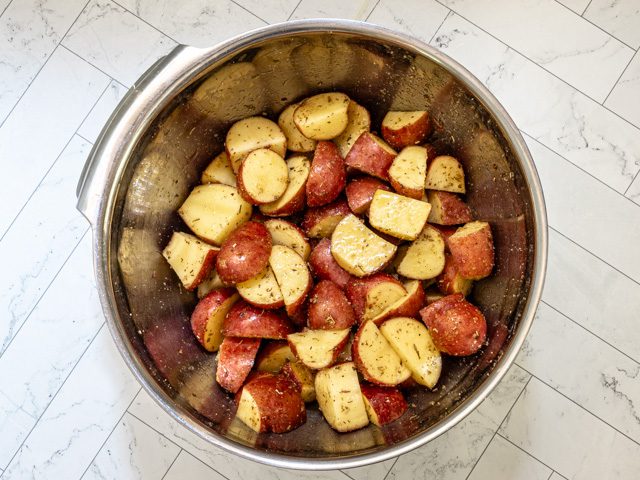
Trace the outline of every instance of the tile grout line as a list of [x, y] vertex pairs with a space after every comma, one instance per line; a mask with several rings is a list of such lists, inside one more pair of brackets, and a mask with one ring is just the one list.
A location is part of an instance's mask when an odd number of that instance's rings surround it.
[[[551, 479], [553, 475], [555, 470], [551, 469], [553, 470], [551, 471], [548, 478], [546, 479], [549, 480]], [[502, 438], [504, 438], [503, 436]]]
[[580, 15], [580, 16], [584, 18], [583, 16], [586, 12], [590, 6], [593, 0], [589, 0], [589, 1], [584, 9]]
[[631, 56], [631, 57], [620, 74], [616, 81], [613, 85], [609, 92], [601, 104], [604, 106], [610, 96], [618, 85], [620, 81], [631, 64], [635, 58], [635, 54]]
[[160, 480], [164, 480], [167, 475], [179, 457], [182, 452], [185, 450], [178, 446], [179, 451], [178, 452], [176, 456], [168, 467], [166, 471]]
[[[448, 9], [449, 10], [440, 24], [428, 42], [429, 46], [433, 42], [436, 37], [444, 24], [447, 20], [452, 14], [452, 10]], [[447, 8], [449, 7], [444, 7]]]
[[298, 8], [302, 2], [302, 0], [299, 0], [298, 2], [288, 17], [287, 20], [288, 21], [290, 20], [295, 12]]
[[[9, 2], [2, 11], [1, 13], [0, 11], [0, 18], [5, 13], [11, 4], [12, 4], [13, 0], [10, 0]], [[1, 476], [1, 471], [0, 474]]]
[[242, 5], [238, 3], [234, 0], [230, 0], [231, 2], [243, 10], [247, 12], [267, 25], [268, 25], [272, 24], [263, 19], [253, 12]]
[[635, 175], [632, 181], [627, 188], [624, 193], [624, 197], [626, 198], [633, 203], [637, 205], [638, 204], [625, 195], [629, 192], [629, 191], [634, 183], [638, 177], [639, 173], [640, 175], [640, 169]]
[[178, 41], [171, 36], [162, 31], [158, 28], [144, 19], [140, 16], [123, 6], [115, 0], [108, 0], [137, 18], [144, 23], [162, 35], [168, 38], [172, 41], [177, 45], [182, 45], [182, 43]]
[[550, 478], [555, 470], [549, 465], [544, 462], [523, 448], [513, 442], [502, 434], [498, 433], [497, 436], [498, 436], [530, 457], [551, 470], [549, 477]]
[[[125, 86], [127, 89], [131, 88], [118, 79], [113, 77], [97, 66], [80, 55], [69, 47], [61, 43], [59, 46], [78, 58], [91, 66], [102, 73], [109, 78], [111, 84], [111, 81], [115, 81], [121, 85]], [[107, 87], [108, 89], [108, 84]]]
[[381, 0], [377, 0], [375, 4], [368, 14], [364, 20], [364, 22], [368, 22], [369, 19], [372, 14], [378, 6], [379, 5]]
[[383, 480], [387, 480], [387, 479], [391, 473], [393, 469], [396, 465], [399, 460], [400, 456], [396, 457], [391, 467], [383, 479]]

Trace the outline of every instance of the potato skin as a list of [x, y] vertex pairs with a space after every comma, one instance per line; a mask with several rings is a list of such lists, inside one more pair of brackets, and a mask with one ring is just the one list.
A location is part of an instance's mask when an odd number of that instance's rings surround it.
[[263, 224], [256, 222], [250, 221], [237, 228], [223, 243], [217, 257], [216, 268], [221, 279], [226, 283], [236, 283], [243, 282], [252, 278], [261, 272], [267, 266], [272, 245], [271, 235]]
[[333, 142], [327, 141], [320, 141], [317, 145], [311, 165], [311, 169], [309, 175], [306, 186], [306, 190], [307, 206], [314, 207], [325, 205], [335, 200], [345, 187], [346, 183], [346, 173], [344, 161], [340, 155], [336, 146]]
[[221, 387], [232, 393], [236, 393], [242, 386], [253, 366], [258, 349], [260, 345], [260, 339], [250, 338], [225, 337], [220, 347], [217, 360], [216, 380]]
[[207, 338], [207, 327], [211, 316], [224, 307], [226, 302], [237, 302], [238, 296], [234, 288], [221, 288], [219, 289], [214, 289], [199, 301], [191, 315], [190, 321], [193, 333], [204, 348], [210, 351], [215, 351], [219, 346], [218, 342], [223, 341], [219, 334], [212, 336], [218, 338]]
[[[490, 275], [494, 266], [494, 248], [492, 234], [489, 224], [486, 222], [482, 229], [464, 236], [454, 234], [447, 239], [446, 242], [453, 257], [454, 262], [459, 273], [464, 278], [474, 280], [482, 279]], [[461, 227], [455, 232], [457, 233], [465, 227]]]
[[333, 202], [322, 206], [309, 208], [305, 211], [301, 226], [306, 235], [311, 238], [323, 238], [330, 237], [337, 224], [346, 216], [351, 213], [349, 208], [346, 202], [342, 197]]
[[357, 319], [360, 320], [364, 316], [366, 304], [367, 294], [370, 287], [372, 287], [381, 282], [390, 282], [395, 283], [402, 287], [402, 283], [390, 274], [382, 273], [377, 273], [369, 277], [359, 278], [353, 277], [348, 283], [346, 287], [346, 295], [352, 306]]
[[328, 280], [336, 284], [339, 288], [344, 289], [352, 276], [338, 265], [331, 253], [331, 241], [327, 238], [323, 238], [313, 249], [309, 258], [309, 264], [314, 275], [323, 280]]
[[[387, 116], [382, 120], [381, 131], [382, 135], [385, 141], [395, 149], [401, 149], [407, 146], [416, 145], [423, 141], [432, 131], [432, 127], [429, 114], [425, 111], [412, 123], [406, 124], [399, 128], [393, 128], [393, 126], [386, 122]], [[388, 112], [399, 114], [404, 112]]]
[[345, 191], [349, 207], [353, 213], [359, 215], [365, 213], [368, 209], [375, 193], [379, 189], [386, 191], [391, 191], [391, 189], [383, 182], [375, 178], [366, 176], [353, 179], [346, 187]]
[[486, 341], [487, 327], [486, 319], [480, 310], [469, 302], [465, 300], [463, 294], [453, 294], [432, 303], [420, 311], [421, 318], [429, 329], [434, 343], [439, 350], [453, 356], [467, 356], [476, 353]]
[[459, 293], [462, 293], [465, 297], [469, 295], [473, 286], [473, 281], [464, 278], [460, 276], [451, 254], [447, 253], [445, 255], [445, 266], [443, 271], [437, 278], [437, 287], [443, 294], [448, 295]]
[[241, 300], [233, 305], [227, 314], [224, 320], [222, 330], [223, 335], [235, 337], [254, 338], [263, 338], [279, 340], [284, 340], [288, 334], [293, 333], [294, 329], [289, 320], [277, 311], [261, 309]]
[[379, 426], [385, 425], [401, 417], [407, 410], [408, 406], [404, 397], [398, 388], [381, 386], [366, 384], [361, 384], [361, 391], [369, 405], [371, 410], [375, 413], [375, 420], [370, 414], [370, 420], [375, 424]]
[[[469, 207], [457, 194], [443, 191], [437, 191], [433, 190], [428, 192], [428, 199], [434, 208], [430, 211], [428, 222], [447, 226], [464, 224], [473, 220], [473, 216]], [[434, 206], [438, 204], [438, 209]]]
[[313, 289], [309, 299], [308, 318], [308, 327], [312, 329], [316, 329], [339, 330], [349, 328], [355, 323], [356, 319], [353, 309], [343, 291], [334, 283], [328, 280], [322, 280]]
[[375, 140], [383, 141], [370, 133], [364, 131], [352, 146], [345, 160], [346, 165], [368, 174], [384, 180], [388, 180], [388, 170], [397, 154], [386, 150]]

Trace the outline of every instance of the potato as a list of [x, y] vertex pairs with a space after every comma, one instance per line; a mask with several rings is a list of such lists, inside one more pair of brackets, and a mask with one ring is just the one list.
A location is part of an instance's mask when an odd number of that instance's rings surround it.
[[391, 184], [398, 193], [405, 196], [419, 200], [423, 198], [426, 177], [427, 157], [427, 149], [420, 146], [408, 146], [403, 149], [393, 161], [388, 173]]
[[396, 317], [386, 321], [380, 326], [380, 331], [401, 359], [403, 364], [410, 370], [413, 380], [432, 389], [436, 384], [441, 374], [442, 362], [440, 352], [431, 337], [429, 330], [419, 321], [408, 317]]
[[237, 301], [239, 296], [234, 288], [223, 288], [212, 291], [199, 301], [191, 315], [190, 321], [192, 330], [194, 334], [202, 346], [207, 350], [213, 352], [217, 351], [223, 340], [222, 328], [225, 317], [229, 311]]
[[490, 226], [487, 222], [475, 221], [466, 224], [456, 230], [456, 232], [447, 239], [447, 243], [457, 270], [461, 277], [472, 280], [478, 280], [486, 277], [490, 275], [493, 269], [494, 263], [494, 248], [491, 230]]
[[263, 371], [275, 373], [280, 371], [287, 361], [294, 361], [296, 357], [292, 353], [287, 341], [272, 341], [264, 344], [257, 356], [255, 363], [257, 371]]
[[262, 148], [253, 151], [247, 155], [246, 159], [241, 164], [238, 171], [238, 190], [246, 201], [255, 205], [267, 204], [276, 201], [283, 195], [287, 188], [289, 183], [288, 168], [283, 158], [271, 150]]
[[348, 96], [341, 93], [334, 92], [320, 94], [310, 97], [302, 101], [295, 110], [293, 114], [293, 121], [303, 135], [314, 140], [330, 140], [341, 134], [347, 126], [348, 122], [348, 108], [350, 100]]
[[389, 386], [395, 386], [407, 380], [411, 375], [410, 370], [402, 364], [401, 359], [378, 329], [374, 322], [367, 321], [362, 324], [355, 335], [352, 347], [352, 356], [358, 370], [363, 376], [365, 380], [378, 385]]
[[351, 275], [339, 266], [331, 253], [331, 241], [327, 238], [323, 238], [313, 249], [309, 258], [309, 265], [314, 275], [321, 280], [328, 280], [332, 282], [342, 289], [346, 287], [348, 281], [352, 278]]
[[226, 283], [221, 280], [215, 268], [212, 268], [206, 278], [198, 285], [197, 290], [197, 295], [199, 299], [204, 298], [207, 294], [213, 290], [232, 286]]
[[319, 207], [309, 208], [305, 211], [304, 217], [301, 225], [306, 234], [312, 238], [323, 238], [330, 237], [338, 224], [342, 219], [350, 213], [349, 207], [344, 199], [340, 198], [330, 204]]
[[408, 408], [408, 406], [400, 390], [396, 388], [376, 386], [378, 385], [361, 384], [361, 389], [366, 409], [370, 422], [378, 426], [383, 426], [394, 421], [403, 415]]
[[386, 319], [394, 317], [414, 317], [418, 315], [419, 310], [423, 307], [425, 299], [425, 295], [421, 280], [417, 280], [411, 280], [402, 285], [406, 291], [406, 294], [388, 306], [379, 313], [370, 319], [378, 325], [379, 325]]
[[224, 151], [217, 155], [202, 173], [201, 180], [201, 184], [212, 183], [219, 183], [228, 185], [236, 188], [237, 182], [236, 177], [227, 155]]
[[401, 149], [405, 147], [421, 143], [431, 131], [431, 122], [427, 111], [389, 111], [382, 120], [381, 130], [383, 138], [394, 148]]
[[348, 272], [356, 276], [361, 277], [375, 273], [383, 269], [392, 259], [396, 251], [396, 246], [378, 236], [364, 225], [362, 221], [350, 213], [337, 225], [332, 235], [331, 244], [331, 251], [334, 258], [339, 265]]
[[358, 138], [351, 148], [345, 159], [345, 165], [353, 168], [383, 180], [389, 180], [388, 171], [397, 154], [387, 143], [375, 135], [368, 132], [364, 132]]
[[324, 141], [320, 141], [315, 149], [308, 180], [306, 186], [306, 193], [307, 205], [310, 207], [316, 207], [328, 204], [336, 199], [345, 187], [346, 183], [346, 173], [344, 161], [340, 155], [337, 148], [332, 142]]
[[425, 305], [428, 305], [437, 301], [445, 297], [446, 295], [439, 291], [437, 291], [433, 289], [429, 289], [425, 291]]
[[274, 245], [271, 250], [271, 254], [269, 258], [269, 265], [273, 271], [283, 297], [286, 310], [289, 315], [293, 315], [302, 305], [307, 295], [313, 286], [312, 278], [305, 261], [294, 251], [288, 247], [280, 245]]
[[259, 348], [261, 339], [255, 338], [245, 338], [225, 337], [220, 346], [217, 358], [216, 380], [218, 384], [226, 390], [232, 393], [236, 393], [242, 386], [253, 366], [257, 352]]
[[308, 319], [308, 327], [311, 329], [316, 329], [339, 330], [349, 328], [355, 323], [356, 319], [353, 309], [344, 293], [337, 285], [330, 281], [326, 280], [321, 280], [314, 288], [311, 293], [309, 298]]
[[327, 367], [334, 364], [337, 358], [349, 339], [350, 329], [340, 330], [306, 330], [301, 332], [288, 335], [288, 340], [291, 350], [299, 361], [308, 367], [315, 370]]
[[445, 256], [445, 243], [439, 231], [427, 224], [417, 238], [409, 247], [397, 267], [397, 273], [408, 278], [420, 280], [428, 280], [436, 277], [444, 270]]
[[285, 156], [287, 148], [287, 141], [284, 133], [277, 124], [264, 117], [254, 116], [238, 121], [232, 125], [227, 134], [225, 143], [226, 147], [226, 152], [229, 158], [233, 171], [237, 173], [243, 161], [249, 153], [255, 150], [264, 148], [272, 150], [281, 157]]
[[467, 204], [458, 196], [452, 193], [441, 191], [430, 190], [427, 194], [427, 198], [432, 207], [428, 219], [429, 222], [441, 225], [457, 225], [471, 222], [473, 219], [471, 211]]
[[316, 397], [315, 390], [315, 373], [300, 362], [292, 361], [294, 362], [287, 362], [282, 369], [282, 374], [290, 379], [295, 383], [301, 394], [303, 401], [306, 403], [315, 401]]
[[262, 309], [251, 305], [244, 301], [236, 302], [228, 312], [222, 324], [222, 334], [225, 336], [249, 338], [260, 338], [280, 340], [286, 339], [288, 334], [293, 333], [294, 329], [288, 318], [278, 312]]
[[251, 221], [244, 224], [230, 234], [221, 246], [216, 262], [216, 270], [223, 282], [232, 284], [244, 282], [258, 275], [268, 264], [272, 243], [270, 233], [263, 224]]
[[333, 141], [337, 146], [342, 158], [345, 158], [351, 148], [361, 134], [370, 131], [371, 121], [369, 112], [362, 106], [351, 100], [349, 104], [347, 112], [348, 116], [348, 122], [344, 131], [337, 137]]
[[455, 356], [467, 356], [476, 353], [482, 346], [486, 340], [487, 326], [485, 317], [479, 309], [464, 299], [463, 294], [453, 294], [445, 297], [423, 308], [420, 312], [423, 321], [431, 333], [435, 346], [442, 352]]
[[300, 392], [295, 383], [285, 375], [278, 375], [263, 373], [247, 382], [242, 389], [238, 403], [236, 414], [237, 418], [255, 431], [261, 433], [265, 432], [286, 433], [302, 425], [306, 420], [306, 409]]
[[356, 430], [368, 425], [369, 421], [363, 399], [355, 366], [352, 362], [348, 362], [324, 369], [317, 373], [315, 380], [316, 395], [319, 407], [330, 426], [338, 432], [346, 432]]
[[369, 210], [369, 220], [371, 225], [375, 228], [385, 233], [394, 237], [406, 240], [413, 240], [417, 238], [426, 223], [429, 213], [431, 207], [429, 203], [382, 190], [378, 190], [374, 195]]
[[426, 175], [425, 188], [431, 190], [438, 190], [456, 193], [465, 193], [465, 183], [464, 172], [461, 164], [454, 157], [448, 156], [438, 156], [429, 164]]
[[215, 264], [219, 249], [203, 242], [192, 235], [181, 232], [174, 232], [169, 242], [162, 252], [163, 255], [182, 283], [187, 290], [193, 290], [208, 276]]
[[243, 199], [236, 188], [221, 184], [207, 184], [195, 187], [180, 208], [178, 212], [188, 227], [199, 237], [207, 242], [219, 246], [231, 232], [251, 218], [252, 209], [251, 205]]
[[469, 295], [473, 286], [473, 281], [462, 277], [459, 273], [451, 254], [445, 254], [445, 264], [443, 272], [437, 277], [437, 284], [438, 288], [443, 294], [448, 295], [459, 293], [463, 294], [465, 297]]
[[378, 273], [371, 276], [363, 278], [354, 278], [348, 282], [346, 289], [346, 294], [354, 310], [358, 322], [363, 322], [374, 318], [388, 307], [407, 294], [401, 282], [394, 277], [384, 273]]
[[300, 104], [296, 103], [288, 106], [280, 113], [278, 120], [278, 125], [285, 134], [287, 141], [287, 146], [290, 151], [303, 153], [313, 151], [316, 147], [316, 140], [305, 137], [295, 124], [293, 118], [294, 111]]
[[286, 190], [280, 198], [271, 203], [260, 205], [260, 210], [263, 214], [271, 216], [286, 216], [297, 212], [303, 209], [305, 204], [305, 189], [310, 169], [310, 162], [305, 156], [293, 156], [286, 161], [288, 169], [288, 173], [289, 183]]
[[367, 212], [374, 195], [377, 190], [390, 191], [390, 188], [380, 180], [367, 176], [354, 179], [347, 184], [345, 191], [349, 208], [350, 208], [353, 213], [358, 215]]
[[271, 267], [267, 265], [258, 275], [244, 282], [238, 283], [236, 287], [241, 297], [249, 303], [255, 306], [262, 308], [273, 309], [282, 307], [284, 304], [283, 296]]
[[303, 231], [299, 229], [296, 225], [285, 220], [279, 219], [269, 219], [264, 222], [265, 226], [270, 233], [273, 245], [283, 245], [289, 247], [301, 256], [306, 261], [311, 253], [311, 247]]

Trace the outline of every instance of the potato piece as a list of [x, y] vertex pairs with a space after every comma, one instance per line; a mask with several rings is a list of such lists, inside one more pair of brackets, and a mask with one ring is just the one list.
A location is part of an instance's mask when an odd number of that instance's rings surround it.
[[341, 198], [329, 204], [321, 207], [309, 208], [305, 211], [304, 217], [301, 225], [306, 234], [312, 238], [323, 238], [330, 237], [338, 224], [344, 217], [350, 213], [347, 203]]
[[257, 371], [263, 371], [275, 373], [280, 371], [287, 361], [295, 361], [296, 357], [292, 352], [287, 341], [273, 341], [264, 345], [260, 351], [255, 362]]
[[309, 265], [314, 275], [321, 280], [328, 280], [336, 284], [339, 288], [344, 289], [351, 278], [351, 275], [339, 266], [331, 253], [331, 241], [327, 238], [323, 238], [313, 249], [309, 258]]
[[256, 338], [245, 338], [225, 337], [220, 346], [217, 358], [216, 380], [219, 385], [231, 393], [236, 393], [242, 386], [253, 366], [255, 359], [261, 340]]
[[462, 277], [459, 273], [451, 254], [445, 254], [445, 264], [443, 272], [437, 277], [437, 284], [438, 288], [443, 294], [448, 295], [459, 293], [463, 294], [465, 297], [469, 295], [473, 286], [473, 281]]
[[180, 208], [178, 212], [186, 224], [197, 236], [210, 243], [219, 246], [231, 232], [251, 218], [252, 209], [251, 205], [243, 199], [236, 188], [221, 184], [207, 184], [195, 187]]
[[390, 188], [380, 180], [370, 177], [361, 177], [352, 180], [346, 187], [345, 191], [349, 208], [350, 208], [353, 213], [358, 215], [367, 212], [374, 195], [377, 190], [390, 191]]
[[241, 297], [251, 304], [258, 307], [270, 309], [281, 308], [284, 304], [284, 299], [281, 291], [271, 267], [267, 265], [258, 275], [244, 282], [238, 283], [236, 287]]
[[222, 328], [224, 320], [228, 312], [238, 300], [239, 296], [234, 288], [223, 288], [212, 291], [197, 303], [190, 320], [192, 331], [202, 346], [207, 350], [213, 352], [217, 351], [223, 340]]
[[267, 266], [272, 245], [270, 233], [263, 224], [251, 221], [244, 224], [230, 234], [221, 246], [216, 263], [216, 270], [222, 281], [231, 284], [244, 282], [256, 276]]
[[287, 141], [284, 133], [277, 124], [266, 118], [258, 116], [254, 116], [240, 120], [232, 125], [227, 134], [225, 143], [226, 147], [226, 152], [229, 158], [234, 173], [237, 173], [243, 161], [249, 153], [255, 150], [264, 148], [272, 150], [281, 157], [285, 156], [287, 148]]
[[368, 132], [364, 132], [358, 138], [351, 148], [345, 159], [345, 164], [348, 166], [383, 180], [389, 180], [388, 171], [397, 154], [387, 143], [375, 135]]
[[385, 321], [380, 328], [381, 332], [401, 359], [403, 364], [411, 370], [413, 380], [432, 389], [436, 384], [441, 374], [442, 362], [440, 352], [436, 347], [428, 329], [420, 321], [406, 317], [397, 317]]
[[219, 249], [203, 242], [194, 236], [183, 232], [174, 232], [169, 242], [163, 251], [162, 254], [187, 290], [192, 290], [198, 286], [209, 274], [213, 268]]
[[291, 379], [296, 385], [300, 391], [303, 401], [306, 403], [315, 401], [316, 397], [315, 390], [315, 373], [303, 364], [302, 363], [293, 361], [294, 362], [287, 362], [282, 369], [282, 374]]
[[382, 190], [377, 190], [374, 196], [369, 209], [369, 221], [373, 227], [385, 233], [394, 237], [406, 240], [413, 240], [417, 238], [426, 223], [429, 213], [431, 207], [429, 203], [425, 202]]
[[388, 172], [391, 184], [396, 191], [402, 195], [419, 200], [423, 198], [425, 192], [424, 187], [426, 178], [427, 156], [427, 149], [420, 146], [410, 146], [404, 148], [393, 161]]
[[313, 151], [316, 147], [316, 140], [305, 137], [295, 124], [293, 118], [294, 111], [301, 103], [296, 103], [288, 106], [282, 111], [278, 119], [278, 124], [284, 133], [287, 139], [287, 146], [290, 151], [303, 153]]
[[288, 168], [283, 158], [279, 155], [271, 150], [262, 148], [255, 150], [248, 154], [246, 158], [242, 163], [238, 171], [238, 190], [246, 201], [255, 205], [267, 204], [276, 201], [283, 195], [289, 184]]
[[333, 92], [320, 94], [310, 97], [302, 101], [293, 113], [293, 121], [303, 135], [314, 140], [330, 140], [341, 134], [347, 126], [348, 122], [348, 108], [350, 100], [348, 96], [341, 93]]
[[424, 290], [421, 281], [417, 280], [410, 280], [403, 285], [406, 291], [405, 295], [397, 300], [372, 318], [372, 321], [379, 325], [386, 319], [394, 317], [415, 317], [424, 304], [425, 298]]
[[378, 426], [383, 426], [394, 421], [402, 416], [408, 408], [408, 406], [400, 390], [396, 388], [384, 387], [373, 385], [363, 384], [361, 388], [366, 410], [369, 417], [370, 422]]
[[306, 261], [311, 253], [311, 247], [303, 231], [293, 224], [285, 220], [279, 219], [269, 219], [264, 222], [265, 226], [270, 233], [273, 245], [283, 245], [289, 247], [301, 256]]
[[407, 294], [401, 282], [394, 277], [384, 273], [378, 273], [371, 276], [363, 278], [354, 278], [347, 284], [346, 291], [347, 297], [352, 305], [357, 318], [360, 323], [374, 318], [388, 307]]
[[228, 312], [224, 320], [222, 327], [222, 334], [225, 336], [248, 338], [260, 338], [280, 340], [286, 339], [288, 334], [293, 333], [294, 329], [288, 318], [278, 312], [262, 309], [251, 305], [244, 301], [236, 302]]
[[346, 432], [356, 430], [368, 425], [369, 421], [363, 399], [355, 365], [351, 362], [347, 362], [322, 370], [317, 373], [315, 380], [316, 395], [319, 407], [330, 426], [338, 432]]
[[304, 259], [288, 246], [276, 245], [271, 248], [271, 254], [269, 258], [269, 264], [274, 273], [278, 284], [282, 293], [287, 314], [292, 315], [302, 306], [306, 297], [313, 285], [312, 278]]
[[430, 289], [425, 291], [425, 305], [429, 305], [445, 297], [446, 295], [439, 291], [437, 291], [433, 289]]
[[447, 244], [451, 253], [455, 265], [461, 277], [473, 280], [478, 280], [486, 277], [490, 275], [493, 269], [494, 263], [494, 249], [492, 235], [490, 226], [487, 222], [475, 221], [466, 224], [456, 230], [456, 232], [447, 239]]
[[409, 247], [397, 267], [397, 272], [402, 275], [408, 278], [420, 280], [428, 280], [436, 277], [444, 270], [445, 256], [445, 243], [439, 231], [427, 224], [417, 238]]
[[429, 116], [426, 111], [390, 111], [384, 116], [381, 126], [382, 137], [394, 148], [401, 149], [405, 147], [421, 143], [432, 130]]
[[333, 140], [337, 146], [342, 158], [346, 157], [349, 151], [358, 138], [362, 133], [370, 131], [371, 121], [369, 112], [362, 106], [351, 100], [349, 104], [347, 112], [348, 116], [348, 122], [344, 131], [337, 137]]
[[460, 197], [452, 193], [441, 191], [430, 190], [427, 194], [428, 201], [432, 206], [428, 220], [431, 223], [442, 225], [458, 225], [473, 221], [473, 219], [470, 208]]
[[299, 361], [308, 367], [315, 370], [327, 367], [335, 363], [337, 358], [349, 339], [350, 329], [340, 330], [306, 330], [301, 332], [288, 335], [288, 340], [291, 350]]
[[288, 170], [289, 183], [285, 192], [279, 199], [271, 203], [260, 205], [260, 210], [263, 214], [271, 216], [287, 216], [297, 212], [304, 208], [305, 202], [306, 184], [310, 169], [310, 162], [305, 156], [293, 156], [286, 161]]
[[426, 175], [425, 188], [431, 190], [440, 190], [455, 193], [465, 193], [465, 183], [464, 172], [461, 164], [454, 157], [448, 156], [438, 156], [429, 164]]
[[352, 354], [356, 367], [366, 380], [377, 385], [394, 386], [403, 382], [411, 376], [411, 371], [401, 363], [401, 359], [378, 329], [374, 322], [367, 322], [362, 323], [355, 335], [352, 347]]
[[226, 283], [221, 280], [215, 268], [212, 268], [210, 272], [206, 278], [198, 285], [197, 290], [197, 295], [199, 299], [204, 298], [207, 294], [213, 290], [217, 289], [226, 288], [232, 285]]
[[326, 280], [321, 280], [314, 288], [311, 293], [309, 298], [308, 319], [308, 325], [310, 329], [318, 329], [337, 330], [349, 328], [355, 323], [356, 319], [353, 309], [342, 290], [333, 282]]
[[453, 294], [445, 297], [429, 305], [420, 311], [422, 319], [429, 329], [434, 343], [439, 350], [452, 356], [465, 356], [474, 354], [480, 349], [486, 340], [487, 325], [485, 317], [479, 309], [469, 302], [465, 300], [462, 294]]
[[324, 141], [320, 141], [315, 149], [308, 180], [306, 186], [306, 192], [307, 206], [314, 207], [325, 205], [335, 200], [343, 190], [346, 184], [346, 172], [343, 158], [340, 155], [336, 146], [332, 142]]
[[236, 187], [237, 182], [235, 174], [232, 168], [227, 154], [223, 151], [213, 159], [203, 172], [201, 178], [201, 184], [214, 183], [219, 183], [231, 186]]

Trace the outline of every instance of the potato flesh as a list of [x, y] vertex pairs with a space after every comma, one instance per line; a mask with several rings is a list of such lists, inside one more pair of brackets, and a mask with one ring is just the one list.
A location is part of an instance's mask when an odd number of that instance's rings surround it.
[[200, 240], [195, 236], [181, 232], [174, 232], [168, 244], [163, 251], [163, 255], [174, 271], [178, 276], [185, 288], [192, 288], [208, 255], [217, 249]]
[[355, 366], [351, 361], [320, 371], [316, 376], [315, 382], [316, 396], [320, 409], [330, 426], [339, 432], [346, 432], [355, 430], [368, 425], [369, 421], [361, 391]]
[[286, 136], [287, 140], [288, 149], [294, 152], [310, 152], [314, 150], [316, 146], [316, 140], [310, 139], [303, 135], [294, 123], [293, 116], [295, 109], [300, 105], [298, 103], [287, 106], [281, 113], [278, 120], [278, 124]]
[[310, 274], [305, 261], [295, 251], [288, 247], [281, 245], [273, 245], [269, 260], [269, 264], [275, 276], [284, 300], [285, 305], [295, 305], [305, 293], [309, 290], [310, 284]]
[[402, 306], [405, 301], [415, 295], [417, 291], [421, 286], [421, 282], [414, 280], [405, 283], [404, 286], [406, 293], [401, 297], [376, 314], [376, 315], [370, 319], [375, 322], [386, 317], [393, 311], [397, 309]]
[[341, 134], [347, 126], [348, 122], [348, 108], [350, 100], [348, 96], [344, 94], [335, 92], [316, 95], [308, 98], [299, 105], [294, 112], [293, 117], [295, 124], [305, 137], [315, 140], [330, 140]]
[[439, 379], [442, 367], [442, 361], [440, 353], [434, 344], [428, 329], [420, 322], [414, 319], [405, 317], [400, 317], [386, 320], [380, 327], [380, 331], [401, 359], [403, 364], [411, 371], [411, 376], [418, 383], [433, 389]]
[[397, 273], [409, 278], [419, 280], [428, 280], [436, 277], [443, 271], [445, 263], [445, 256], [444, 252], [445, 246], [444, 241], [441, 235], [437, 230], [427, 224], [418, 237], [408, 248], [402, 259], [397, 266]]
[[357, 352], [364, 369], [364, 373], [366, 378], [376, 383], [391, 386], [397, 385], [406, 380], [411, 376], [411, 372], [407, 367], [403, 365], [401, 359], [373, 322], [365, 322], [361, 327], [361, 331], [358, 338]]
[[250, 153], [243, 162], [241, 170], [242, 176], [242, 184], [249, 197], [257, 203], [270, 203], [281, 197], [286, 190], [289, 182], [289, 178], [287, 165], [282, 157], [276, 153], [268, 149], [259, 149]]
[[237, 418], [241, 420], [243, 423], [256, 432], [260, 432], [266, 430], [262, 424], [262, 416], [259, 407], [257, 403], [251, 394], [247, 389], [243, 389], [241, 394], [236, 413]]
[[221, 304], [209, 318], [205, 325], [204, 340], [204, 347], [209, 351], [214, 352], [218, 350], [224, 338], [222, 332], [222, 326], [226, 315], [239, 298], [239, 295], [236, 293]]
[[283, 300], [283, 296], [274, 274], [268, 265], [260, 274], [244, 282], [239, 283], [235, 286], [241, 296], [250, 303], [261, 306], [282, 304]]
[[281, 197], [275, 201], [271, 203], [260, 205], [261, 212], [268, 215], [281, 209], [293, 199], [305, 186], [310, 170], [310, 162], [305, 156], [295, 156], [288, 159], [287, 162], [289, 181], [287, 188]]
[[381, 231], [397, 238], [408, 240], [413, 240], [417, 238], [426, 223], [429, 213], [431, 207], [429, 203], [382, 190], [377, 190], [374, 196], [369, 209], [369, 220], [372, 226]]
[[465, 187], [464, 172], [462, 167], [458, 160], [450, 156], [437, 156], [431, 163], [427, 171], [425, 183], [425, 188], [428, 189], [445, 191], [455, 193], [465, 193]]
[[264, 224], [271, 234], [273, 245], [283, 245], [292, 249], [306, 261], [311, 253], [311, 249], [310, 245], [301, 232], [293, 225], [286, 221], [277, 219], [272, 219], [265, 222]]
[[285, 156], [287, 147], [287, 141], [283, 132], [277, 124], [267, 118], [255, 116], [244, 119], [237, 122], [229, 129], [226, 138], [226, 148], [233, 171], [237, 173], [242, 162], [250, 152], [262, 148], [266, 148], [271, 150], [283, 157]]
[[223, 288], [228, 286], [220, 278], [215, 268], [212, 269], [208, 276], [198, 285], [197, 290], [197, 295], [199, 299], [203, 298], [205, 296], [210, 292], [215, 289]]
[[390, 282], [382, 282], [382, 283], [372, 286], [367, 293], [364, 313], [362, 321], [365, 321], [373, 319], [388, 307], [396, 302], [400, 299], [405, 297], [407, 293], [403, 286]]
[[389, 176], [407, 189], [423, 192], [426, 178], [427, 156], [427, 152], [426, 148], [418, 146], [410, 146], [403, 149], [394, 160], [389, 170]]
[[335, 351], [339, 346], [343, 344], [349, 335], [351, 329], [343, 329], [341, 330], [308, 330], [301, 332], [288, 335], [288, 340], [296, 356], [303, 364], [312, 369], [319, 369], [324, 368], [332, 364], [336, 356]]
[[331, 252], [337, 263], [346, 271], [356, 276], [361, 277], [377, 272], [386, 266], [396, 252], [396, 246], [380, 237], [370, 230], [356, 216], [349, 214], [336, 226], [331, 239]]
[[237, 189], [228, 185], [218, 184], [208, 184], [195, 187], [180, 208], [178, 212], [189, 228], [199, 237], [218, 246], [223, 242], [230, 233], [248, 220], [252, 213], [252, 206], [241, 197]]
[[226, 152], [222, 152], [214, 158], [204, 171], [201, 177], [201, 184], [212, 183], [219, 183], [231, 186], [236, 188], [237, 181]]
[[344, 131], [338, 136], [334, 140], [342, 157], [345, 158], [353, 145], [362, 133], [370, 131], [370, 116], [367, 110], [362, 106], [351, 100], [347, 109], [348, 121], [347, 125]]
[[259, 371], [264, 371], [273, 373], [277, 373], [280, 371], [287, 361], [295, 361], [296, 358], [293, 354], [288, 344], [284, 344], [281, 348], [276, 349], [272, 351], [267, 355], [258, 360], [256, 368]]

